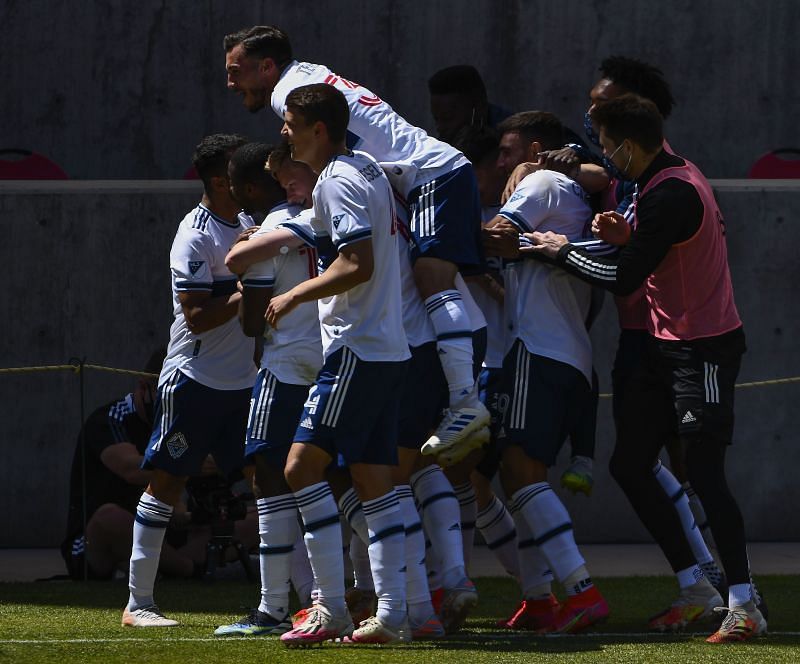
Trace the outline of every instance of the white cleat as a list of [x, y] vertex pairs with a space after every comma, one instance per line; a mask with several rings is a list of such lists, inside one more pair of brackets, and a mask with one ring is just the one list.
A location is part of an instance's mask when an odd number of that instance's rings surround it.
[[490, 421], [490, 414], [484, 404], [479, 401], [477, 394], [472, 393], [456, 405], [447, 410], [444, 417], [438, 426], [435, 432], [421, 448], [422, 455], [432, 455], [437, 456], [448, 450], [454, 449], [459, 446], [473, 433], [489, 425]]
[[439, 454], [436, 458], [437, 463], [443, 468], [449, 467], [458, 463], [468, 456], [472, 452], [482, 447], [490, 442], [490, 431], [488, 427], [484, 426], [470, 434], [464, 439], [462, 443], [450, 448]]
[[154, 604], [131, 611], [126, 607], [123, 613], [122, 622], [122, 626], [139, 627], [170, 627], [177, 626], [178, 622], [174, 620], [166, 618]]

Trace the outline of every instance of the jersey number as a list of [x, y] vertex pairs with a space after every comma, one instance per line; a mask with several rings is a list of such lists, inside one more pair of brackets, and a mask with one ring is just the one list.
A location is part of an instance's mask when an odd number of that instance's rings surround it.
[[316, 248], [304, 246], [298, 249], [298, 255], [305, 255], [307, 259], [307, 263], [309, 278], [310, 279], [318, 276], [317, 266], [318, 262], [318, 258]]
[[[330, 73], [325, 79], [325, 83], [341, 89], [355, 90], [363, 86]], [[379, 105], [383, 101], [378, 97], [371, 93], [368, 95], [362, 95], [358, 98], [357, 102], [362, 105], [370, 107]]]

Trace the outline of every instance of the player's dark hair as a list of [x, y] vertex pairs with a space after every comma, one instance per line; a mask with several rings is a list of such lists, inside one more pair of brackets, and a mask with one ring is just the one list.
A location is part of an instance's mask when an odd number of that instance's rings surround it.
[[470, 65], [456, 65], [439, 70], [433, 74], [428, 81], [429, 93], [433, 95], [454, 94], [460, 94], [468, 96], [476, 102], [487, 102], [487, 92], [483, 81], [477, 69]]
[[663, 118], [668, 118], [675, 103], [669, 85], [665, 79], [663, 73], [659, 68], [639, 60], [622, 56], [612, 56], [602, 60], [599, 70], [603, 76], [627, 91], [638, 95], [650, 100], [655, 104]]
[[263, 186], [270, 183], [271, 179], [266, 167], [269, 158], [274, 149], [270, 144], [252, 142], [239, 147], [230, 157], [230, 168], [233, 172], [237, 181], [258, 186]]
[[263, 26], [253, 26], [225, 36], [223, 42], [226, 53], [231, 51], [235, 47], [241, 44], [246, 55], [261, 58], [271, 58], [280, 69], [284, 67], [293, 60], [291, 44], [288, 35], [280, 28], [276, 26], [267, 25]]
[[627, 93], [602, 104], [596, 106], [592, 113], [592, 117], [596, 125], [619, 146], [626, 138], [637, 144], [647, 151], [652, 152], [660, 148], [663, 142], [663, 119], [656, 105], [648, 99], [631, 93]]
[[517, 132], [528, 142], [538, 141], [545, 150], [553, 150], [563, 146], [564, 140], [563, 126], [557, 116], [552, 113], [541, 111], [523, 111], [515, 114], [507, 118], [498, 125], [498, 132], [500, 136], [509, 132]]
[[345, 97], [341, 92], [332, 86], [324, 83], [318, 83], [299, 87], [293, 90], [286, 98], [286, 108], [294, 113], [302, 115], [308, 125], [320, 121], [326, 126], [329, 138], [332, 143], [339, 143], [345, 140], [346, 132], [349, 121], [349, 107]]
[[211, 194], [211, 177], [227, 177], [228, 162], [232, 153], [238, 148], [248, 142], [244, 136], [236, 134], [213, 134], [202, 139], [195, 149], [193, 156], [193, 164], [200, 178], [203, 182], [206, 193]]
[[268, 161], [267, 169], [273, 178], [277, 179], [277, 175], [284, 163], [291, 160], [291, 147], [287, 140], [282, 140], [273, 150], [270, 155]]
[[477, 165], [488, 159], [496, 160], [499, 147], [499, 137], [496, 131], [488, 127], [482, 127], [468, 126], [461, 129], [457, 134], [453, 142], [453, 146], [464, 154], [473, 164]]

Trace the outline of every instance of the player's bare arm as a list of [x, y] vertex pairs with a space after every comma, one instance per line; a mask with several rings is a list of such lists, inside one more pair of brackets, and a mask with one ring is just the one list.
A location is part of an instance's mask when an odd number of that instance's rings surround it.
[[189, 330], [194, 334], [199, 334], [215, 328], [225, 323], [237, 314], [241, 294], [237, 291], [229, 295], [213, 297], [208, 292], [198, 293], [194, 292], [190, 293], [183, 292], [177, 293]]
[[277, 229], [268, 233], [262, 234], [255, 238], [250, 238], [245, 242], [239, 241], [231, 249], [225, 259], [226, 266], [233, 274], [242, 275], [252, 264], [273, 258], [279, 254], [301, 246], [306, 242], [287, 229]]
[[239, 321], [243, 331], [246, 336], [259, 338], [263, 335], [266, 325], [265, 316], [268, 304], [272, 296], [273, 288], [257, 288], [244, 286], [242, 290], [242, 295], [239, 305], [238, 313]]
[[267, 310], [267, 322], [274, 327], [280, 319], [301, 303], [313, 301], [343, 293], [369, 280], [373, 271], [373, 254], [371, 239], [365, 239], [342, 248], [336, 258], [323, 274], [300, 284], [286, 293], [275, 297], [271, 301]]
[[109, 470], [130, 484], [144, 487], [149, 483], [152, 473], [141, 468], [142, 455], [133, 443], [127, 442], [121, 442], [106, 447], [100, 454], [101, 461]]

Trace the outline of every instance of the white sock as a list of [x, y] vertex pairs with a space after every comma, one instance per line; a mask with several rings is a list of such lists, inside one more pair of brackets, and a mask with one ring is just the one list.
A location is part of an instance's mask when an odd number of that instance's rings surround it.
[[425, 299], [425, 306], [437, 336], [437, 346], [441, 363], [447, 381], [450, 394], [450, 404], [454, 405], [472, 390], [474, 383], [473, 366], [472, 325], [459, 290], [452, 289], [442, 291]]
[[676, 572], [676, 575], [680, 588], [683, 589], [690, 587], [704, 578], [703, 572], [698, 565], [693, 565], [688, 568], [683, 569]]
[[526, 520], [534, 536], [537, 545], [546, 559], [556, 578], [563, 584], [568, 577], [585, 562], [579, 551], [574, 539], [570, 517], [565, 507], [546, 481], [529, 485], [516, 492], [512, 498], [516, 507]]
[[683, 485], [696, 524], [709, 550], [716, 550], [716, 545], [702, 504], [699, 498], [691, 486], [689, 482], [684, 482]]
[[387, 626], [396, 627], [404, 622], [406, 615], [405, 531], [396, 493], [393, 489], [385, 495], [362, 503], [363, 512], [367, 523], [370, 543], [368, 550], [378, 603], [376, 616]]
[[741, 606], [753, 600], [752, 587], [751, 583], [744, 583], [742, 584], [734, 584], [729, 587], [729, 608]]
[[655, 476], [659, 483], [672, 501], [679, 516], [683, 530], [689, 543], [696, 561], [701, 565], [706, 563], [713, 562], [713, 558], [695, 521], [685, 490], [671, 472], [659, 460], [653, 470]]
[[593, 583], [584, 564], [574, 571], [563, 581], [563, 585], [568, 596], [572, 596], [577, 595], [594, 586]]
[[514, 520], [508, 510], [503, 503], [497, 496], [493, 496], [489, 504], [476, 515], [476, 527], [481, 533], [488, 547], [507, 572], [516, 579], [520, 580], [520, 560], [518, 552], [518, 538]]
[[153, 593], [160, 557], [161, 550], [166, 530], [173, 511], [172, 506], [162, 502], [146, 492], [142, 494], [138, 504], [133, 529], [133, 540], [129, 571], [129, 594], [128, 610], [134, 610], [154, 604]]
[[516, 527], [518, 546], [518, 555], [520, 574], [520, 583], [523, 599], [545, 599], [552, 593], [552, 583], [554, 576], [546, 559], [536, 544], [532, 529], [514, 501], [511, 502], [511, 514]]
[[374, 592], [374, 583], [371, 570], [368, 550], [369, 538], [367, 524], [363, 512], [361, 504], [355, 491], [351, 487], [339, 500], [339, 508], [346, 519], [355, 536], [351, 538], [349, 555], [353, 567], [355, 588]]
[[411, 484], [417, 503], [420, 508], [426, 533], [431, 542], [434, 555], [438, 560], [438, 569], [444, 589], [455, 587], [467, 576], [464, 563], [458, 502], [450, 483], [439, 466], [431, 465], [414, 474], [411, 479]]
[[333, 615], [340, 615], [346, 612], [344, 580], [344, 564], [342, 554], [342, 537], [338, 509], [329, 485], [323, 481], [294, 493], [298, 508], [302, 517], [305, 530], [305, 541], [318, 592], [317, 601], [329, 609]]
[[465, 569], [469, 570], [470, 561], [474, 545], [475, 532], [477, 513], [477, 500], [471, 481], [466, 483], [453, 487], [459, 504], [463, 554]]
[[427, 573], [428, 586], [432, 593], [442, 588], [442, 578], [440, 570], [440, 565], [441, 561], [436, 556], [430, 539], [423, 524], [423, 532], [425, 536], [425, 549], [426, 553], [425, 562]]
[[261, 587], [261, 599], [258, 610], [280, 620], [288, 614], [291, 568], [291, 561], [299, 530], [296, 503], [293, 493], [258, 499], [257, 504], [259, 519]]
[[291, 557], [291, 571], [290, 578], [301, 607], [306, 607], [310, 605], [312, 600], [313, 576], [304, 539], [304, 535], [298, 522], [296, 532], [296, 538], [294, 550]]
[[425, 539], [420, 518], [415, 506], [412, 491], [410, 485], [400, 485], [395, 487], [399, 502], [405, 530], [405, 549], [407, 600], [409, 619], [412, 625], [418, 625], [427, 620], [433, 612], [425, 562]]

